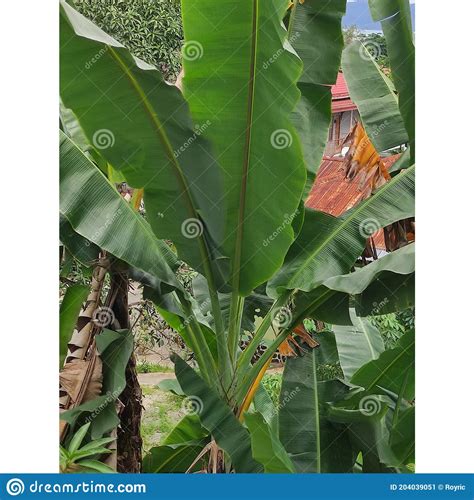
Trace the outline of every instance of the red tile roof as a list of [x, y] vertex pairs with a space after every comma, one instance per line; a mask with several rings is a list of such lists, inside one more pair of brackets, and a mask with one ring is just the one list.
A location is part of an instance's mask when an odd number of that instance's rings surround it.
[[[332, 157], [324, 157], [319, 169], [316, 179], [306, 201], [306, 206], [316, 210], [324, 212], [334, 216], [339, 216], [363, 200], [369, 193], [371, 188], [370, 183], [370, 179], [364, 179], [364, 172], [359, 172], [354, 179], [350, 180], [345, 178], [345, 170], [342, 158]], [[393, 155], [382, 160], [387, 168], [390, 168], [400, 155]], [[377, 248], [384, 248], [383, 238], [383, 234], [380, 230], [380, 234], [376, 233], [374, 239]]]
[[332, 113], [335, 113], [357, 109], [356, 104], [350, 99], [348, 88], [342, 72], [339, 72], [338, 74], [336, 83], [331, 87], [332, 97]]

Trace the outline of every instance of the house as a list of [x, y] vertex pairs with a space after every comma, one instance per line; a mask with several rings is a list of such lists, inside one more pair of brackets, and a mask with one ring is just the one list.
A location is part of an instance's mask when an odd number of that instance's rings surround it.
[[342, 72], [339, 70], [336, 83], [331, 87], [332, 97], [332, 121], [330, 127], [328, 140], [325, 151], [325, 156], [333, 156], [351, 129], [357, 119], [359, 121], [359, 114], [356, 105], [350, 98], [348, 88]]

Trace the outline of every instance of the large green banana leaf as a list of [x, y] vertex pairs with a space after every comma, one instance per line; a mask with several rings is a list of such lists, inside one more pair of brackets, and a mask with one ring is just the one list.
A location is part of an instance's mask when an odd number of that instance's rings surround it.
[[217, 443], [230, 457], [235, 471], [245, 473], [262, 471], [262, 466], [252, 458], [250, 435], [237, 419], [230, 408], [219, 396], [216, 391], [205, 383], [195, 371], [191, 368], [177, 355], [173, 355], [172, 359], [175, 364], [175, 373], [181, 387], [198, 414], [202, 425], [210, 432]]
[[301, 97], [292, 115], [292, 121], [301, 139], [308, 176], [305, 192], [307, 194], [313, 183], [321, 162], [328, 137], [329, 126], [331, 122], [331, 108], [332, 98], [331, 87], [336, 81], [339, 69], [343, 44], [341, 21], [346, 9], [346, 0], [333, 0], [322, 2], [318, 0], [308, 0], [304, 2], [294, 1], [289, 20], [289, 40], [302, 60], [304, 65], [303, 73], [297, 83], [301, 93]]
[[349, 314], [349, 302], [351, 297], [355, 299], [356, 312], [360, 316], [378, 315], [405, 309], [414, 305], [414, 285], [415, 247], [413, 243], [351, 273], [330, 278], [320, 286], [309, 292], [295, 294], [292, 318], [295, 324], [301, 323], [304, 318], [314, 318], [333, 325], [345, 325], [354, 326]]
[[413, 41], [413, 35], [409, 0], [369, 0], [369, 5], [374, 21], [381, 21], [383, 33], [386, 39], [388, 56], [394, 82], [399, 95], [399, 104], [400, 110], [410, 142], [411, 164], [415, 162], [415, 49]]
[[413, 166], [398, 175], [379, 189], [374, 194], [340, 217], [336, 218], [321, 212], [307, 210], [302, 230], [287, 254], [284, 265], [269, 283], [268, 292], [273, 296], [280, 294], [286, 289], [299, 289], [305, 291], [311, 291], [330, 277], [348, 273], [363, 250], [368, 236], [378, 229], [396, 221], [414, 216], [414, 193], [415, 167]]
[[60, 211], [75, 231], [108, 252], [135, 267], [154, 276], [158, 279], [177, 288], [181, 288], [173, 272], [177, 262], [176, 257], [165, 243], [157, 239], [144, 219], [134, 212], [100, 171], [64, 133], [60, 132]]
[[85, 267], [90, 267], [98, 258], [101, 250], [98, 246], [91, 242], [86, 238], [75, 232], [73, 228], [66, 217], [60, 213], [59, 230], [60, 228], [60, 240], [73, 257], [79, 261]]
[[296, 83], [301, 72], [301, 62], [287, 42], [287, 33], [281, 23], [288, 4], [287, 0], [182, 0], [182, 11], [185, 39], [183, 51], [184, 76], [183, 83], [184, 91], [196, 123], [209, 123], [203, 135], [210, 138], [214, 146], [218, 161], [223, 171], [224, 197], [211, 191], [214, 199], [220, 203], [218, 211], [225, 216], [224, 253], [231, 258], [233, 290], [244, 296], [263, 283], [279, 268], [294, 237], [292, 222], [300, 201], [306, 178], [304, 162], [298, 136], [290, 120], [290, 115], [299, 97]]
[[356, 103], [365, 129], [371, 141], [379, 153], [394, 147], [399, 146], [408, 142], [408, 138], [399, 108], [398, 99], [394, 91], [393, 83], [384, 75], [371, 55], [360, 41], [356, 40], [344, 49], [342, 56], [342, 65], [345, 78], [347, 82], [352, 100]]
[[260, 413], [249, 413], [245, 415], [245, 422], [249, 430], [252, 444], [252, 452], [255, 459], [264, 465], [264, 469], [266, 473], [291, 473], [295, 472], [294, 466], [288, 454], [279, 440], [276, 434]]
[[208, 277], [217, 252], [216, 247], [222, 237], [221, 212], [215, 209], [215, 203], [222, 195], [220, 172], [209, 146], [191, 120], [186, 103], [177, 88], [164, 82], [157, 69], [135, 58], [119, 43], [105, 33], [67, 4], [62, 1], [60, 29], [61, 40], [60, 83], [61, 97], [65, 106], [73, 111], [89, 141], [114, 168], [121, 171], [130, 185], [136, 188], [143, 188], [148, 221], [159, 238], [171, 239], [175, 243], [181, 258], [197, 269], [204, 270]]
[[352, 308], [351, 313], [351, 317], [353, 324], [350, 326], [333, 326], [339, 355], [339, 360], [345, 377], [348, 381], [360, 367], [373, 360], [377, 359], [384, 350], [384, 344], [379, 330], [366, 319], [356, 316], [355, 312]]
[[317, 375], [317, 365], [331, 363], [338, 359], [334, 338], [329, 331], [317, 337], [321, 347], [313, 349], [303, 357], [289, 358], [286, 362], [282, 385], [279, 420], [279, 437], [295, 466], [297, 472], [351, 472], [355, 460], [349, 440], [346, 426], [331, 421], [328, 414], [328, 403], [343, 397], [348, 388], [341, 382], [336, 380], [319, 381]]
[[415, 334], [413, 329], [402, 336], [395, 347], [384, 352], [376, 359], [367, 363], [358, 370], [351, 378], [351, 383], [363, 387], [369, 391], [375, 390], [379, 387], [397, 394], [399, 394], [402, 387], [404, 387], [404, 397], [409, 400], [414, 399], [415, 383], [415, 373], [414, 369], [415, 357]]
[[414, 305], [415, 295], [414, 283], [415, 265], [415, 244], [410, 244], [376, 260], [372, 263], [357, 270], [353, 273], [328, 279], [324, 283], [324, 287], [355, 296], [357, 314], [363, 316], [384, 314], [405, 309]]

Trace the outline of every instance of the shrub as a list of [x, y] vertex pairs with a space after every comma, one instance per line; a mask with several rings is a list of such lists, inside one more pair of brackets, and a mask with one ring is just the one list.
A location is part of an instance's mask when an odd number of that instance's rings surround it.
[[90, 19], [110, 35], [125, 45], [134, 55], [159, 68], [166, 79], [174, 81], [180, 70], [180, 53], [183, 37], [179, 0], [71, 0], [73, 5], [85, 16]]

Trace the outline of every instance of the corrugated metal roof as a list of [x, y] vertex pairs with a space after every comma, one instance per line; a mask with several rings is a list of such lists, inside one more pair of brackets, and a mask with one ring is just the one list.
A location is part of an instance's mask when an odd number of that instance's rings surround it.
[[[361, 185], [361, 180], [365, 178], [362, 170], [351, 180], [345, 179], [345, 170], [343, 162], [343, 158], [330, 157], [325, 157], [321, 164], [315, 181], [306, 202], [306, 206], [313, 209], [327, 213], [334, 216], [339, 216], [357, 204], [369, 195], [371, 188], [370, 183], [371, 179], [365, 179]], [[393, 155], [382, 160], [387, 168], [390, 168], [400, 155]], [[383, 241], [383, 232], [380, 236], [377, 232], [374, 237], [377, 248], [384, 248]]]
[[356, 105], [350, 98], [348, 88], [342, 72], [339, 72], [337, 76], [337, 80], [335, 84], [331, 87], [332, 97], [332, 113], [336, 113], [346, 111], [357, 109]]

